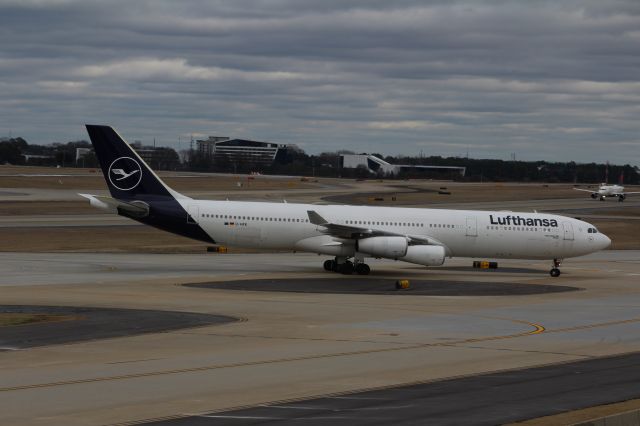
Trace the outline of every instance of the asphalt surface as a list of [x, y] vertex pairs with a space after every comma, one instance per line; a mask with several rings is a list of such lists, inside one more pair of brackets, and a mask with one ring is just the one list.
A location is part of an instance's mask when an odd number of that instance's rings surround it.
[[0, 217], [0, 228], [16, 228], [20, 227], [27, 228], [75, 227], [86, 226], [98, 226], [102, 227], [109, 226], [142, 226], [139, 223], [124, 217], [112, 214], [79, 214], [77, 215], [36, 215], [4, 216]]
[[555, 293], [581, 290], [576, 287], [557, 285], [512, 283], [513, 282], [480, 282], [433, 280], [410, 280], [410, 289], [396, 290], [396, 280], [392, 279], [352, 278], [343, 278], [338, 275], [330, 278], [275, 279], [247, 280], [188, 284], [184, 286], [202, 288], [249, 291], [281, 292], [321, 293], [344, 294], [397, 295], [454, 296], [496, 296], [525, 295]]
[[640, 397], [640, 352], [625, 355], [526, 369], [516, 370], [406, 386], [283, 403], [275, 403], [234, 411], [216, 412], [164, 421], [153, 422], [147, 424], [173, 426], [228, 425], [350, 425], [455, 425], [466, 424], [483, 425], [496, 425], [556, 414], [578, 409], [632, 399]]
[[49, 314], [66, 316], [74, 318], [62, 321], [44, 322], [14, 326], [0, 327], [0, 351], [15, 350], [47, 345], [64, 344], [100, 339], [170, 331], [201, 326], [227, 323], [237, 321], [233, 317], [195, 313], [147, 310], [79, 307], [43, 306], [3, 305], [0, 309], [0, 313], [16, 313]]
[[[365, 277], [336, 275], [321, 270], [322, 256], [298, 253], [230, 254], [27, 253], [0, 253], [0, 291], [4, 305], [97, 306], [147, 310], [212, 313], [247, 319], [221, 325], [11, 351], [0, 352], [0, 424], [39, 425], [133, 424], [186, 417], [202, 413], [227, 416], [232, 411], [266, 404], [291, 416], [327, 423], [342, 414], [342, 423], [354, 424], [349, 415], [381, 424], [436, 423], [456, 414], [463, 425], [479, 418], [498, 423], [506, 413], [534, 416], [543, 411], [566, 410], [574, 406], [600, 403], [598, 398], [625, 399], [639, 387], [635, 371], [611, 364], [602, 366], [603, 376], [568, 373], [558, 379], [510, 373], [500, 383], [464, 382], [456, 387], [439, 388], [428, 396], [405, 389], [399, 395], [401, 402], [369, 400], [335, 413], [273, 407], [323, 397], [336, 404], [363, 396], [346, 394], [427, 382], [441, 385], [456, 378], [474, 378], [500, 371], [531, 368], [640, 352], [640, 293], [637, 285], [640, 274], [640, 251], [610, 251], [564, 261], [562, 277], [549, 278], [547, 261], [501, 260], [499, 270], [470, 269], [470, 259], [453, 259], [444, 267], [427, 269], [385, 260], [371, 260], [372, 275]], [[524, 285], [573, 286], [583, 290], [523, 296], [477, 297], [387, 297], [365, 293], [349, 294], [237, 291], [187, 287], [181, 284], [201, 282], [278, 279], [390, 280], [405, 278], [413, 281], [518, 283]], [[590, 388], [596, 399], [579, 389]], [[218, 424], [235, 424], [227, 418]]]

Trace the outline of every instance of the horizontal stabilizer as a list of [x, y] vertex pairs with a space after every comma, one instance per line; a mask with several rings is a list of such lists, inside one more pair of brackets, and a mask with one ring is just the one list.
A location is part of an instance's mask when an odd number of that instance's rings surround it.
[[92, 206], [100, 209], [107, 210], [130, 217], [141, 218], [148, 216], [149, 212], [149, 206], [145, 203], [139, 201], [125, 202], [111, 197], [88, 194], [77, 194], [89, 200]]

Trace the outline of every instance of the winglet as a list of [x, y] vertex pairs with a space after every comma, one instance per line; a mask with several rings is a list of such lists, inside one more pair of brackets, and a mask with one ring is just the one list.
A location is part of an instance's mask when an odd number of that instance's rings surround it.
[[312, 210], [308, 210], [307, 212], [309, 219], [310, 222], [315, 225], [325, 225], [329, 223], [328, 221], [327, 221], [321, 216], [316, 212]]

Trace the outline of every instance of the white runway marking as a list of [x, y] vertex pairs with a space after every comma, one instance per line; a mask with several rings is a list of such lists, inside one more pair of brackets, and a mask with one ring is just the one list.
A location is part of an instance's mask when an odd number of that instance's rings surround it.
[[320, 407], [304, 406], [290, 406], [270, 405], [260, 405], [260, 407], [271, 408], [284, 409], [305, 410], [326, 410], [327, 408]]
[[335, 399], [354, 400], [381, 400], [379, 401], [390, 400], [387, 398], [382, 398], [362, 397], [358, 397], [352, 396], [354, 397], [341, 396], [337, 396], [339, 397], [329, 397], [329, 399]]
[[285, 418], [274, 417], [260, 416], [243, 416], [223, 415], [199, 415], [198, 417], [209, 418], [213, 418], [236, 419], [242, 419], [263, 420], [285, 420]]

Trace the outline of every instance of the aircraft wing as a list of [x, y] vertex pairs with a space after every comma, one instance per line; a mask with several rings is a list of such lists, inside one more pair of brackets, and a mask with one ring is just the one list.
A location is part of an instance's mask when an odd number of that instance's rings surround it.
[[625, 192], [618, 194], [614, 194], [617, 195], [623, 195], [627, 196], [625, 195], [636, 194], [640, 194], [640, 192], [626, 192], [625, 190]]
[[431, 237], [397, 233], [383, 230], [340, 224], [329, 222], [321, 216], [314, 210], [307, 211], [310, 222], [313, 224], [324, 228], [324, 232], [335, 237], [350, 239], [354, 239], [378, 236], [400, 236], [408, 238], [410, 245], [436, 245], [446, 247], [443, 243], [436, 239]]
[[586, 192], [592, 193], [596, 193], [599, 191], [595, 190], [591, 190], [578, 188], [573, 188], [574, 190]]

